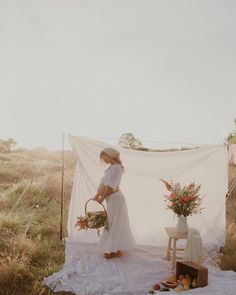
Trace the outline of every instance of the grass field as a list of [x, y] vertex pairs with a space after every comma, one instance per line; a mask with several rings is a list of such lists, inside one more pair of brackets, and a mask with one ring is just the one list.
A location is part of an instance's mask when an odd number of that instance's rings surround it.
[[[42, 285], [43, 278], [60, 269], [64, 261], [64, 248], [59, 239], [61, 176], [61, 154], [57, 152], [50, 152], [42, 149], [30, 150], [26, 150], [21, 149], [15, 151], [10, 154], [0, 154], [0, 295], [37, 295], [54, 294], [48, 288]], [[236, 192], [227, 200], [227, 243], [223, 253], [219, 254], [219, 264], [222, 269], [232, 269], [236, 271], [236, 256], [235, 252], [236, 238], [235, 234], [236, 230]], [[65, 211], [67, 212], [72, 184], [75, 162], [75, 158], [72, 152], [68, 151], [65, 155]], [[236, 177], [236, 167], [231, 165], [229, 168], [230, 181]], [[63, 292], [58, 294], [71, 294]]]
[[[228, 197], [226, 204], [227, 232], [226, 241], [226, 245], [223, 251], [222, 255], [220, 255], [219, 264], [222, 270], [232, 270], [236, 271], [236, 250], [235, 252], [236, 246], [236, 186], [233, 191], [231, 196]], [[230, 166], [229, 164], [229, 187], [236, 178], [236, 166], [231, 164]]]
[[[58, 270], [64, 262], [64, 248], [59, 239], [61, 178], [61, 157], [60, 153], [41, 150], [18, 150], [11, 154], [0, 154], [0, 267], [0, 295], [54, 294], [50, 290], [42, 286], [42, 281], [44, 277], [49, 275]], [[75, 162], [75, 158], [71, 152], [66, 152], [65, 183], [65, 202], [67, 211], [72, 183]]]

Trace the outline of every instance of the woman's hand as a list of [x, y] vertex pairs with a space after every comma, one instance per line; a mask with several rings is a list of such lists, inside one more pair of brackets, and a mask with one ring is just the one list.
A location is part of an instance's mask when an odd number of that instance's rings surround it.
[[96, 194], [93, 198], [93, 200], [99, 202], [97, 203], [102, 203], [104, 199], [104, 197], [102, 197], [98, 194]]
[[99, 197], [99, 195], [97, 193], [93, 198], [94, 201], [98, 201]]
[[103, 198], [99, 196], [95, 196], [93, 199], [93, 200], [99, 202], [97, 203], [102, 203], [104, 199], [105, 198]]
[[103, 202], [104, 198], [101, 197], [97, 199], [97, 202], [101, 204]]

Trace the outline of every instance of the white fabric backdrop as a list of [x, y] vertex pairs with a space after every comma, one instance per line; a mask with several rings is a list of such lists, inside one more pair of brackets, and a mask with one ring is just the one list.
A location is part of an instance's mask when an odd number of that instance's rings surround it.
[[[176, 225], [177, 220], [172, 211], [166, 209], [163, 195], [167, 193], [163, 183], [159, 182], [159, 178], [176, 181], [182, 184], [187, 184], [194, 181], [202, 185], [201, 191], [202, 195], [205, 195], [203, 203], [204, 209], [202, 214], [188, 217], [188, 223], [190, 227], [194, 227], [198, 229], [202, 237], [204, 244], [213, 244], [220, 245], [224, 242], [225, 232], [225, 196], [227, 191], [228, 181], [228, 166], [227, 149], [223, 146], [206, 146], [190, 150], [173, 152], [154, 152], [136, 151], [115, 147], [120, 151], [125, 170], [120, 187], [126, 198], [129, 214], [131, 227], [137, 244], [165, 246], [167, 242], [167, 237], [163, 227]], [[100, 161], [99, 156], [101, 149], [111, 145], [105, 143], [87, 138], [75, 136], [69, 136], [70, 142], [78, 157], [78, 161], [75, 173], [73, 188], [69, 210], [68, 221], [68, 235], [70, 239], [82, 242], [96, 242], [98, 238], [96, 231], [78, 231], [74, 226], [77, 216], [84, 215], [84, 206], [86, 201], [95, 194], [98, 185], [103, 174], [104, 168]]]

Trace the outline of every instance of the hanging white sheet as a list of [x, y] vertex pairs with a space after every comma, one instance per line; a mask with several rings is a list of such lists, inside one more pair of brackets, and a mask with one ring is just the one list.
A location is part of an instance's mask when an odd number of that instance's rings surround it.
[[[128, 208], [131, 227], [137, 244], [164, 246], [167, 242], [167, 237], [164, 228], [167, 226], [175, 226], [177, 221], [172, 211], [166, 209], [165, 201], [163, 197], [167, 192], [162, 182], [158, 178], [179, 182], [183, 185], [193, 181], [202, 185], [200, 194], [204, 195], [203, 205], [205, 208], [202, 214], [188, 217], [188, 222], [189, 226], [198, 229], [201, 235], [204, 245], [209, 244], [221, 245], [224, 243], [226, 222], [225, 217], [225, 196], [227, 191], [228, 181], [228, 168], [227, 149], [223, 146], [207, 146], [189, 150], [170, 152], [157, 152], [135, 151], [113, 146], [120, 151], [125, 170], [120, 187], [126, 198]], [[69, 136], [71, 144], [77, 155], [78, 159], [68, 217], [68, 235], [71, 240], [82, 242], [97, 242], [98, 238], [96, 231], [92, 230], [86, 231], [78, 231], [74, 226], [77, 216], [84, 215], [84, 206], [86, 201], [95, 194], [98, 185], [103, 174], [104, 168], [100, 161], [99, 156], [101, 150], [109, 145], [105, 143], [87, 138], [76, 136]]]

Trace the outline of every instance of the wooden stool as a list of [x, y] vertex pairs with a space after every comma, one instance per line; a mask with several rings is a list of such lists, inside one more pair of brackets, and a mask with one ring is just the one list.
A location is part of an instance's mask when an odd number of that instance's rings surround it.
[[182, 248], [176, 248], [176, 244], [177, 240], [182, 239], [187, 240], [188, 233], [184, 233], [184, 234], [176, 232], [176, 228], [172, 227], [165, 227], [165, 230], [168, 235], [169, 238], [167, 252], [166, 258], [171, 261], [171, 267], [173, 271], [175, 268], [176, 258], [176, 251], [184, 251], [184, 249]]

